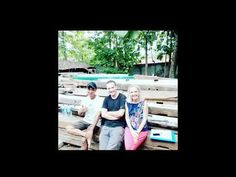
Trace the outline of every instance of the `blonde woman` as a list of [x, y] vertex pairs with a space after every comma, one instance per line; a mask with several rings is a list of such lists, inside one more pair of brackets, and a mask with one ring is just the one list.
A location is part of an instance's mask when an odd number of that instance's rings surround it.
[[125, 116], [127, 125], [126, 126], [125, 131], [125, 135], [124, 139], [125, 143], [125, 149], [128, 150], [135, 150], [139, 148], [142, 143], [146, 140], [148, 133], [147, 119], [148, 113], [147, 101], [141, 99], [140, 94], [141, 96], [141, 91], [139, 87], [137, 86], [130, 86], [128, 90], [128, 98], [127, 96], [125, 107], [126, 105], [126, 111]]

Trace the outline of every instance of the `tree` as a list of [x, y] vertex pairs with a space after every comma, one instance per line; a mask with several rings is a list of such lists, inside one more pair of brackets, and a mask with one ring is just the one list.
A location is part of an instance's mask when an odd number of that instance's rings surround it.
[[129, 33], [129, 37], [132, 39], [136, 40], [139, 46], [137, 47], [141, 47], [145, 49], [145, 75], [147, 75], [148, 65], [148, 51], [153, 49], [152, 48], [153, 43], [156, 39], [156, 32], [152, 31], [132, 31]]
[[59, 58], [61, 58], [65, 60], [67, 60], [67, 54], [66, 43], [65, 41], [66, 35], [64, 31], [60, 31], [58, 34], [59, 47], [59, 51], [58, 54]]
[[59, 58], [62, 58], [67, 60], [82, 61], [88, 63], [89, 63], [90, 59], [94, 56], [94, 51], [91, 49], [89, 49], [88, 40], [89, 39], [85, 36], [85, 32], [83, 31], [60, 31], [59, 34]]
[[135, 63], [137, 63], [137, 58], [139, 54], [139, 53], [135, 48], [136, 41], [129, 38], [126, 34], [128, 32], [126, 32], [122, 35], [116, 32], [112, 31], [107, 31], [103, 32], [97, 32], [95, 37], [94, 38], [90, 40], [89, 44], [94, 50], [96, 54], [92, 60], [91, 60], [90, 64], [96, 67], [101, 68], [102, 72], [109, 73], [128, 73]]
[[173, 57], [171, 59], [171, 63], [169, 75], [170, 78], [176, 78], [177, 64], [178, 54], [177, 56], [178, 44], [178, 36], [177, 34], [173, 32], [175, 37], [175, 41], [176, 39], [175, 44], [174, 54]]
[[148, 63], [148, 50], [150, 50], [154, 40], [156, 40], [156, 37], [155, 32], [147, 31], [141, 31], [139, 37], [141, 46], [145, 48], [145, 75], [147, 75]]
[[[176, 35], [175, 37], [176, 32], [174, 31], [159, 31], [161, 32], [157, 33], [157, 59], [163, 59], [161, 58], [165, 55], [168, 55], [169, 60], [168, 67], [169, 68], [168, 75], [169, 77], [173, 77], [170, 73], [172, 72], [171, 67], [175, 66], [174, 68], [178, 67], [177, 66], [177, 60], [175, 58], [177, 55], [177, 51], [174, 50], [178, 49], [176, 47]], [[174, 56], [172, 55], [174, 51], [176, 52]], [[164, 70], [164, 77], [166, 73]], [[173, 66], [171, 64], [172, 62]], [[176, 72], [176, 69], [175, 70]]]

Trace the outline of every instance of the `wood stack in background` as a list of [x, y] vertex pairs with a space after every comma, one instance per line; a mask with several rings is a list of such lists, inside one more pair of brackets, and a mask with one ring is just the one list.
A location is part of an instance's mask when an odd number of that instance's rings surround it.
[[[134, 84], [139, 85], [142, 91], [142, 95], [148, 102], [148, 108], [149, 112], [148, 117], [148, 122], [149, 128], [174, 130], [177, 142], [176, 143], [172, 143], [157, 141], [150, 140], [150, 131], [147, 139], [143, 145], [142, 144], [141, 150], [178, 150], [178, 94], [177, 79], [162, 78], [151, 76], [143, 76], [139, 75], [133, 79], [128, 80], [118, 79], [114, 79], [117, 84], [117, 88], [120, 93], [127, 95], [127, 90], [129, 86]], [[58, 103], [61, 104], [76, 105], [80, 105], [81, 100], [83, 100], [87, 95], [87, 88], [86, 90], [87, 83], [92, 82], [87, 80], [76, 80], [72, 79], [72, 75], [68, 74], [60, 74], [58, 82], [59, 89]], [[71, 150], [64, 147], [64, 144], [74, 145], [78, 147], [78, 150], [81, 145], [81, 137], [69, 134], [65, 130], [65, 126], [70, 124], [75, 121], [83, 118], [76, 116], [76, 112], [74, 112], [74, 115], [69, 118], [59, 114], [58, 137], [59, 137], [58, 148], [61, 150]], [[108, 95], [106, 88], [106, 83], [109, 79], [102, 79], [94, 81], [97, 85], [97, 94], [103, 98]], [[98, 143], [92, 141], [91, 149], [98, 150]]]

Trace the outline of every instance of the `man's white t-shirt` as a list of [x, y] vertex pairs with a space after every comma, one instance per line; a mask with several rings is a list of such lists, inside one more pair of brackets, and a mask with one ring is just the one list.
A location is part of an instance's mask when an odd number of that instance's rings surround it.
[[[93, 123], [97, 112], [100, 111], [101, 111], [102, 106], [103, 102], [103, 100], [100, 96], [96, 95], [97, 96], [93, 99], [89, 99], [91, 98], [88, 96], [81, 102], [81, 105], [83, 105], [87, 108], [87, 112], [85, 113], [85, 117], [82, 119], [86, 122], [90, 124], [92, 124]], [[101, 121], [99, 120], [97, 124], [97, 126], [99, 126], [100, 128]]]

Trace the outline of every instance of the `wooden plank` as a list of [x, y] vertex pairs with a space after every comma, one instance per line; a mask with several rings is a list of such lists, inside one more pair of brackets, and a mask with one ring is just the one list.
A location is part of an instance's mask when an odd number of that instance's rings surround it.
[[149, 114], [148, 117], [148, 122], [155, 125], [155, 124], [162, 127], [176, 129], [178, 128], [178, 119], [175, 117], [162, 116], [158, 115], [153, 115]]
[[139, 75], [134, 75], [134, 78], [137, 79], [151, 80], [154, 80], [159, 78], [157, 76], [153, 76]]
[[153, 149], [157, 149], [155, 148], [159, 149], [162, 148], [168, 150], [178, 150], [178, 137], [177, 133], [176, 136], [175, 134], [177, 142], [175, 143], [163, 142], [165, 141], [161, 142], [163, 141], [155, 141], [150, 139], [150, 132], [149, 130], [148, 136], [144, 144], [145, 149], [146, 148], [148, 148], [152, 147]]
[[[156, 141], [150, 140], [150, 131], [148, 135], [148, 136], [145, 142], [141, 148], [139, 149], [148, 150], [164, 150], [162, 149], [171, 150], [177, 150], [178, 148], [178, 140], [176, 143], [172, 143], [166, 142]], [[72, 144], [77, 146], [81, 146], [81, 137], [79, 136], [74, 135], [67, 133], [65, 129], [61, 128], [60, 127], [58, 132], [59, 134], [59, 139], [60, 139], [65, 143], [67, 143]], [[95, 150], [99, 150], [99, 143], [92, 141], [91, 144], [91, 148]], [[176, 133], [176, 139], [178, 139], [178, 135]]]
[[166, 104], [162, 104], [148, 103], [149, 113], [150, 114], [160, 115], [164, 115], [172, 117], [178, 117], [178, 110], [177, 105]]
[[[73, 144], [71, 145], [81, 146], [82, 144], [81, 140], [81, 136], [78, 136], [67, 133], [65, 129], [61, 128], [60, 127], [58, 131], [59, 135], [59, 137], [64, 143]], [[91, 143], [91, 149], [96, 150], [100, 149], [99, 148], [99, 147], [98, 143], [97, 143], [92, 140]]]
[[173, 100], [175, 99], [171, 100], [167, 99], [145, 99], [149, 102], [147, 103], [161, 104], [165, 104], [178, 105], [178, 100], [177, 99]]
[[[158, 115], [159, 114], [166, 115], [172, 117], [178, 117], [178, 105], [176, 104], [156, 104], [159, 102], [148, 102], [149, 112], [150, 114], [154, 114]], [[59, 94], [59, 103], [75, 105], [80, 105], [81, 101], [86, 98], [81, 96], [67, 95]]]
[[81, 101], [85, 98], [83, 97], [76, 96], [72, 95], [68, 95], [58, 94], [58, 102], [60, 103], [69, 104], [76, 105], [80, 105]]
[[[130, 85], [139, 85], [142, 90], [147, 90], [172, 91], [177, 91], [177, 80], [161, 80], [157, 81], [149, 80], [141, 80], [135, 79], [129, 80], [117, 79], [113, 79], [116, 81], [117, 85], [117, 89], [123, 90], [127, 90]], [[66, 85], [69, 87], [74, 85], [78, 87], [80, 86], [86, 87], [89, 82], [92, 82], [88, 80], [79, 81], [81, 80], [75, 80], [72, 82], [60, 82], [58, 83], [62, 85]], [[95, 81], [98, 88], [106, 88], [106, 82], [110, 79], [103, 79]]]
[[[166, 102], [171, 103], [177, 102], [177, 92], [175, 91], [142, 91], [142, 98], [146, 99], [153, 102], [158, 101], [163, 103]], [[72, 100], [75, 99], [75, 102], [81, 98], [83, 99], [86, 95], [87, 97], [87, 89], [82, 88], [70, 89], [69, 90], [66, 88], [59, 88], [59, 97], [59, 101], [62, 103], [74, 104]], [[102, 97], [108, 96], [108, 94], [107, 90], [103, 89], [98, 89], [96, 93], [98, 95]], [[127, 92], [125, 91], [118, 90], [118, 92], [122, 93], [127, 96]], [[62, 92], [66, 93], [66, 92], [70, 92], [73, 93], [69, 95], [65, 94], [61, 94]], [[66, 101], [71, 100], [68, 102]], [[73, 97], [74, 96], [76, 97]]]
[[76, 83], [72, 80], [70, 81], [60, 81], [59, 84], [62, 85], [74, 85]]
[[70, 77], [65, 77], [59, 76], [58, 78], [58, 82], [62, 83], [65, 82], [73, 82], [75, 80]]
[[168, 78], [156, 76], [152, 76], [140, 75], [134, 75], [134, 78], [137, 79], [153, 80], [159, 79], [157, 80], [177, 80], [173, 78]]
[[77, 88], [77, 86], [73, 84], [64, 84], [61, 86], [65, 88], [72, 89]]
[[[177, 91], [152, 91], [142, 90], [142, 97], [146, 99], [163, 99], [174, 98], [171, 100], [178, 100], [174, 97], [177, 97]], [[85, 88], [76, 88], [78, 89], [73, 89], [73, 94], [75, 95], [82, 96], [86, 96], [87, 94], [87, 89]], [[102, 97], [108, 96], [108, 91], [105, 89], [97, 89], [97, 90], [96, 94]], [[124, 94], [127, 96], [127, 91], [119, 90], [117, 91]]]
[[72, 145], [70, 144], [66, 144], [64, 145], [60, 148], [58, 149], [61, 150], [81, 150], [81, 147]]
[[175, 127], [165, 126], [163, 126], [159, 124], [148, 122], [148, 127], [151, 129], [162, 128], [166, 128], [172, 130], [172, 131], [177, 130], [179, 129]]
[[[157, 104], [153, 102], [148, 102], [149, 112], [150, 114], [154, 114], [158, 115], [158, 114], [162, 115], [166, 115], [172, 117], [178, 117], [178, 111], [177, 109], [178, 105], [176, 104]], [[59, 94], [59, 101], [58, 101], [61, 105], [61, 103], [66, 104], [76, 105], [80, 105], [81, 101], [86, 98], [85, 97], [79, 96], [75, 96]]]
[[173, 149], [169, 149], [169, 148], [165, 146], [160, 146], [162, 145], [154, 147], [152, 146], [146, 145], [141, 147], [140, 146], [140, 150], [171, 150]]
[[61, 128], [66, 128], [66, 126], [71, 125], [79, 120], [82, 120], [82, 117], [75, 116], [69, 117], [70, 118], [64, 116], [60, 113], [59, 112], [58, 121], [58, 127]]
[[58, 142], [58, 149], [59, 149], [64, 145], [63, 141], [59, 139]]
[[[176, 117], [171, 117], [156, 115], [149, 114], [148, 117], [148, 122], [156, 125], [159, 127], [159, 126], [165, 128], [177, 129], [178, 127], [178, 121]], [[66, 126], [70, 125], [78, 121], [83, 119], [83, 117], [76, 116], [66, 117], [63, 114], [59, 113], [58, 114], [58, 127], [62, 128], [66, 128]]]
[[[88, 91], [87, 88], [77, 88], [73, 90], [73, 94], [79, 96], [87, 96]], [[105, 97], [109, 95], [107, 90], [105, 89], [97, 89], [96, 94], [102, 97]], [[123, 92], [124, 91], [120, 92], [123, 93]]]

